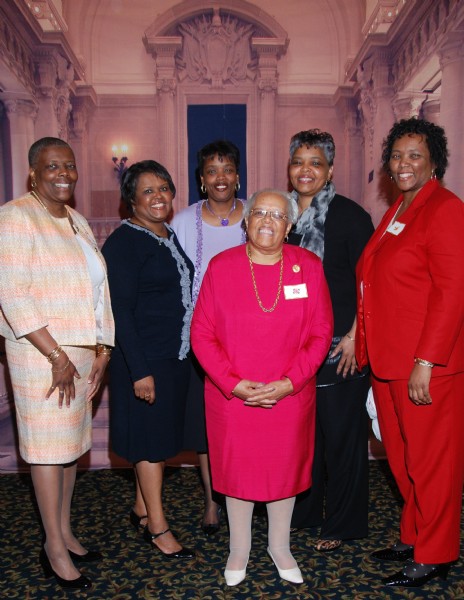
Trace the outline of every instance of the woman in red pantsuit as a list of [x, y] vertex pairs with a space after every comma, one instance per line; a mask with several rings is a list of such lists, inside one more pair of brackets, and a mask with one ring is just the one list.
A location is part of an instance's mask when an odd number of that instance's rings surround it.
[[449, 565], [459, 557], [460, 522], [464, 468], [464, 437], [461, 432], [464, 419], [464, 203], [438, 183], [447, 168], [447, 146], [443, 129], [424, 120], [412, 118], [395, 123], [384, 143], [383, 164], [402, 193], [386, 214], [365, 249], [357, 266], [359, 300], [357, 346], [357, 359], [360, 366], [370, 362], [381, 433], [390, 466], [404, 500], [399, 541], [392, 547], [374, 552], [373, 557], [379, 560], [407, 561], [403, 569], [383, 581], [388, 585], [419, 586], [437, 576], [446, 578]]

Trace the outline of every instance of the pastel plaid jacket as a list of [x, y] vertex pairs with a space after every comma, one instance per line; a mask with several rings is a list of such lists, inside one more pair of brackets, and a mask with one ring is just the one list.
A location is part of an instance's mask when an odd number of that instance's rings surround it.
[[[59, 344], [85, 346], [95, 345], [97, 341], [97, 327], [93, 302], [92, 285], [85, 256], [71, 227], [62, 229], [33, 196], [27, 195], [11, 201], [0, 207], [0, 334], [9, 340], [29, 343], [24, 336], [45, 326]], [[100, 296], [102, 320], [98, 335], [98, 342], [108, 345], [114, 345], [114, 325], [107, 279], [105, 279]], [[73, 209], [67, 207], [73, 221], [83, 235], [92, 243], [99, 258], [106, 267], [91, 230], [85, 218]]]

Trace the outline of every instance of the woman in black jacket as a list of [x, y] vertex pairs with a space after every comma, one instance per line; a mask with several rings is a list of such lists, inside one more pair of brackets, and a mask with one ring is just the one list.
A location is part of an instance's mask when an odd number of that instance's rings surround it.
[[144, 539], [167, 558], [191, 558], [194, 554], [177, 541], [167, 522], [162, 506], [162, 487], [165, 459], [174, 456], [182, 449], [184, 417], [190, 368], [189, 354], [190, 346], [189, 336], [192, 311], [191, 291], [193, 266], [181, 247], [174, 232], [167, 224], [176, 190], [170, 175], [164, 167], [155, 161], [147, 160], [132, 164], [121, 180], [121, 195], [133, 215], [109, 236], [102, 250], [107, 263], [112, 306], [116, 325], [116, 345], [110, 367], [110, 385], [111, 399], [110, 426], [112, 447], [115, 452], [135, 465], [136, 481], [136, 496], [130, 519], [135, 528], [144, 527]]
[[355, 269], [358, 258], [374, 230], [370, 215], [355, 202], [336, 193], [332, 180], [335, 145], [331, 134], [314, 129], [297, 133], [291, 138], [290, 149], [289, 176], [299, 208], [299, 218], [289, 237], [289, 242], [307, 248], [321, 258], [329, 287], [334, 313], [334, 335], [330, 352], [317, 377], [317, 396], [316, 441], [311, 488], [297, 498], [291, 527], [300, 528], [321, 526], [320, 537], [315, 546], [317, 550], [324, 552], [336, 550], [344, 539], [361, 538], [367, 536], [368, 500], [367, 414], [365, 404], [369, 384], [366, 370], [357, 372], [354, 351], [354, 343], [356, 332], [356, 284]]

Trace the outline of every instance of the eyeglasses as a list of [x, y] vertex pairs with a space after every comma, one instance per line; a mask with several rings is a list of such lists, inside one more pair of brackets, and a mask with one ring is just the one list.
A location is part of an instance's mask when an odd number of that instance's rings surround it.
[[284, 214], [277, 210], [268, 210], [256, 208], [250, 210], [250, 215], [252, 215], [259, 219], [264, 219], [268, 215], [272, 220], [277, 221], [284, 221], [288, 219], [288, 215]]

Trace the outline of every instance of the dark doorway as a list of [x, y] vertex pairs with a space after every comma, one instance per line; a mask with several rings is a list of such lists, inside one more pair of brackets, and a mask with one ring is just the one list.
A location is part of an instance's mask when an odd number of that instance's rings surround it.
[[188, 145], [189, 198], [189, 204], [195, 203], [200, 199], [199, 178], [197, 172], [197, 153], [200, 148], [208, 143], [218, 139], [225, 139], [231, 141], [240, 149], [240, 184], [241, 188], [238, 197], [247, 199], [247, 177], [246, 166], [247, 162], [246, 151], [246, 105], [236, 104], [225, 104], [223, 105], [189, 105], [187, 111]]

